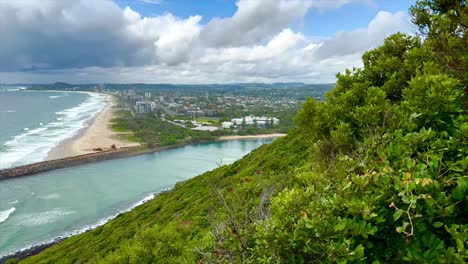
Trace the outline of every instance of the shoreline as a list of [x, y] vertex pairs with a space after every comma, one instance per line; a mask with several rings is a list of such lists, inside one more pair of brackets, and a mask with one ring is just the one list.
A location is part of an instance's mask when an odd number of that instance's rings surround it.
[[286, 136], [288, 134], [282, 133], [273, 133], [271, 134], [267, 134], [249, 135], [238, 135], [226, 136], [222, 136], [218, 139], [219, 141], [232, 140], [251, 139], [271, 138], [278, 138]]
[[[101, 94], [106, 96], [106, 104], [100, 112], [96, 114], [93, 118], [86, 122], [85, 127], [79, 129], [75, 135], [60, 142], [48, 152], [45, 161], [51, 161], [80, 156], [90, 154], [94, 154], [132, 148], [141, 147], [142, 143], [132, 142], [118, 138], [120, 133], [115, 131], [110, 127], [117, 103], [115, 95], [102, 93], [91, 92], [71, 91], [73, 92]], [[222, 136], [215, 140], [216, 141], [251, 139], [268, 138], [278, 138], [287, 135], [283, 133], [273, 133], [271, 134], [245, 135], [240, 135]], [[110, 147], [115, 144], [116, 150]], [[45, 90], [52, 91], [57, 92], [54, 90]]]
[[[252, 139], [271, 138], [275, 138], [285, 136], [285, 134], [268, 134], [244, 136], [229, 136], [222, 139], [194, 142], [181, 142], [177, 144], [168, 146], [151, 149], [141, 146], [124, 148], [115, 150], [87, 154], [54, 160], [41, 162], [8, 169], [0, 170], [0, 181], [5, 180], [12, 179], [17, 177], [28, 176], [57, 169], [66, 168], [115, 159], [123, 158], [127, 158], [135, 156], [148, 154], [195, 144], [201, 144], [210, 142], [234, 140]], [[170, 190], [170, 187], [159, 192], [153, 193], [132, 205], [128, 208], [107, 218], [101, 220], [95, 225], [85, 227], [79, 230], [71, 232], [66, 235], [57, 237], [49, 241], [30, 246], [0, 257], [0, 264], [4, 263], [8, 260], [14, 258], [23, 259], [38, 254], [44, 250], [63, 241], [68, 238], [91, 231], [105, 224], [119, 215], [130, 211], [139, 206], [153, 199], [154, 197]], [[7, 175], [8, 172], [14, 172], [20, 169], [20, 174]], [[31, 170], [26, 169], [31, 168]]]
[[63, 235], [54, 238], [47, 241], [43, 242], [33, 245], [25, 247], [16, 251], [12, 251], [3, 256], [0, 256], [0, 264], [3, 264], [10, 259], [15, 259], [22, 260], [40, 253], [46, 249], [50, 247], [60, 243], [66, 239], [88, 232], [92, 231], [106, 224], [118, 216], [122, 214], [127, 213], [140, 206], [152, 200], [157, 196], [167, 192], [173, 189], [175, 185], [170, 186], [172, 187], [167, 187], [157, 192], [153, 192], [149, 194], [145, 195], [145, 197], [133, 203], [128, 207], [110, 216], [103, 218], [99, 220], [94, 224], [90, 225], [74, 230], [68, 232]]
[[172, 145], [154, 148], [149, 148], [143, 145], [128, 147], [112, 150], [103, 151], [67, 157], [39, 162], [16, 167], [4, 169], [0, 170], [0, 181], [21, 177], [32, 176], [41, 173], [64, 168], [68, 168], [87, 164], [110, 160], [125, 158], [153, 153], [176, 148], [183, 147], [190, 145], [221, 141], [254, 139], [271, 138], [276, 138], [284, 136], [286, 134], [261, 134], [263, 135], [240, 136], [230, 136], [215, 140], [208, 140], [193, 142], [182, 142]]
[[[118, 150], [93, 153], [76, 156], [26, 165], [9, 169], [0, 170], [0, 181], [23, 176], [28, 176], [43, 172], [59, 169], [83, 165], [89, 163], [94, 163], [107, 160], [116, 159], [148, 154], [195, 144], [200, 144], [219, 141], [219, 140], [213, 140], [194, 142], [181, 142], [177, 144], [153, 149], [148, 149], [143, 146], [123, 148]], [[136, 202], [128, 208], [121, 211], [109, 217], [99, 220], [96, 224], [72, 231], [65, 235], [57, 237], [51, 240], [12, 252], [4, 256], [0, 256], [0, 264], [6, 263], [7, 260], [14, 258], [21, 260], [37, 254], [50, 247], [59, 243], [68, 238], [91, 231], [105, 224], [119, 215], [130, 211], [152, 200], [156, 196], [171, 190], [172, 188], [169, 187], [158, 192], [152, 193], [146, 196], [143, 199]], [[35, 171], [22, 175], [7, 177], [2, 174], [6, 171], [13, 171], [22, 167], [34, 167], [43, 164], [52, 164], [53, 168], [46, 168], [45, 170]], [[272, 138], [278, 138], [286, 135], [277, 133], [278, 134], [268, 134], [244, 136], [231, 136], [223, 138], [224, 141], [233, 140]], [[74, 162], [68, 164], [68, 162]]]
[[130, 142], [119, 139], [118, 138], [119, 133], [114, 131], [109, 127], [115, 111], [114, 107], [117, 105], [115, 95], [101, 94], [106, 96], [106, 104], [100, 112], [95, 117], [88, 121], [85, 127], [79, 130], [76, 135], [61, 142], [49, 151], [47, 155], [46, 161], [77, 156], [86, 154], [99, 153], [98, 148], [104, 151], [110, 150], [112, 145], [115, 145], [117, 149], [140, 146], [140, 143]]

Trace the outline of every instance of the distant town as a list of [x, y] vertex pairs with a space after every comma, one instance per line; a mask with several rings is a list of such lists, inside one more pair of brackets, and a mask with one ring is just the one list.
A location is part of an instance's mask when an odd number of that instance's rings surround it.
[[183, 85], [161, 84], [106, 84], [72, 85], [64, 83], [57, 83], [48, 85], [32, 85], [31, 89], [82, 90], [100, 92], [116, 95], [120, 100], [120, 107], [125, 110], [130, 111], [134, 117], [151, 114], [158, 118], [175, 125], [197, 131], [209, 131], [228, 130], [234, 133], [257, 133], [262, 130], [285, 131], [294, 126], [293, 119], [300, 106], [309, 96], [322, 101], [325, 93], [333, 88], [333, 84], [315, 84], [309, 85], [302, 83], [285, 83], [267, 84], [259, 83], [212, 85]]
[[[207, 91], [205, 95], [199, 96], [176, 96], [167, 92], [137, 92], [133, 89], [130, 90], [115, 92], [121, 99], [127, 107], [132, 107], [136, 115], [142, 115], [154, 112], [157, 116], [174, 124], [194, 130], [207, 131], [215, 131], [219, 129], [239, 129], [248, 126], [254, 126], [258, 128], [266, 128], [280, 125], [280, 120], [273, 115], [281, 109], [296, 109], [300, 103], [298, 100], [287, 99], [281, 100], [275, 100], [271, 98], [264, 98], [244, 96], [222, 96], [218, 94], [210, 96]], [[264, 113], [259, 116], [254, 116], [253, 113]]]

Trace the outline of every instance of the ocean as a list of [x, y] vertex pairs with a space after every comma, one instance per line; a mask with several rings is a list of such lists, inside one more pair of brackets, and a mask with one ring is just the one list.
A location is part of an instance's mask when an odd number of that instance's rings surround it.
[[28, 91], [15, 87], [0, 86], [0, 169], [18, 166], [45, 160], [49, 151], [61, 142], [74, 136], [104, 108], [106, 98], [102, 95], [91, 93], [69, 92]]
[[10, 253], [36, 245], [53, 241], [59, 237], [66, 237], [103, 224], [116, 215], [148, 200], [158, 193], [172, 187], [175, 183], [189, 179], [209, 170], [214, 169], [220, 165], [230, 164], [263, 144], [270, 143], [274, 139], [251, 139], [243, 140], [223, 141], [192, 145], [134, 157], [107, 161], [47, 172], [32, 176], [0, 181], [0, 258]]

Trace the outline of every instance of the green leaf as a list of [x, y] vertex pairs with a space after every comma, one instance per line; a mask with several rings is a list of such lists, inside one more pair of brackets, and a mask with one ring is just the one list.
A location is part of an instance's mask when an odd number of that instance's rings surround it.
[[454, 188], [453, 193], [454, 198], [459, 201], [463, 200], [466, 195], [468, 191], [468, 184], [466, 180], [462, 178], [459, 178], [457, 181], [457, 187]]
[[404, 212], [403, 210], [399, 209], [393, 214], [393, 217], [394, 221], [397, 221], [401, 216]]
[[341, 231], [345, 229], [346, 224], [343, 222], [341, 222], [339, 223], [334, 226], [334, 230], [337, 231]]
[[406, 165], [407, 169], [411, 169], [414, 165], [414, 161], [411, 159], [406, 159]]
[[457, 245], [457, 248], [459, 252], [462, 252], [464, 249], [464, 244], [462, 240], [461, 239], [457, 239], [456, 241]]
[[444, 224], [441, 222], [434, 222], [433, 225], [435, 228], [439, 228], [443, 226]]
[[352, 184], [352, 182], [348, 182], [348, 184], [341, 190], [343, 191], [349, 188]]

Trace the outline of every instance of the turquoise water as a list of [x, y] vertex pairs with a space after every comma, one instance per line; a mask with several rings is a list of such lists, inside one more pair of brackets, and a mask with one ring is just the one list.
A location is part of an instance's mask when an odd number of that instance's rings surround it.
[[79, 130], [85, 126], [87, 121], [91, 120], [105, 105], [105, 97], [101, 95], [84, 93], [70, 92], [57, 92], [27, 91], [4, 87], [0, 87], [0, 169], [9, 167], [22, 165], [45, 160], [48, 152], [60, 142], [75, 135]]
[[242, 157], [263, 144], [270, 143], [273, 139], [256, 139], [252, 140], [244, 140], [217, 142], [187, 146], [171, 150], [123, 159], [109, 161], [53, 171], [37, 175], [10, 180], [0, 181], [0, 256], [5, 255], [9, 252], [52, 240], [60, 236], [65, 236], [95, 225], [116, 214], [131, 207], [140, 201], [154, 194], [171, 187], [177, 182], [183, 181], [215, 168], [220, 164], [229, 164]]

